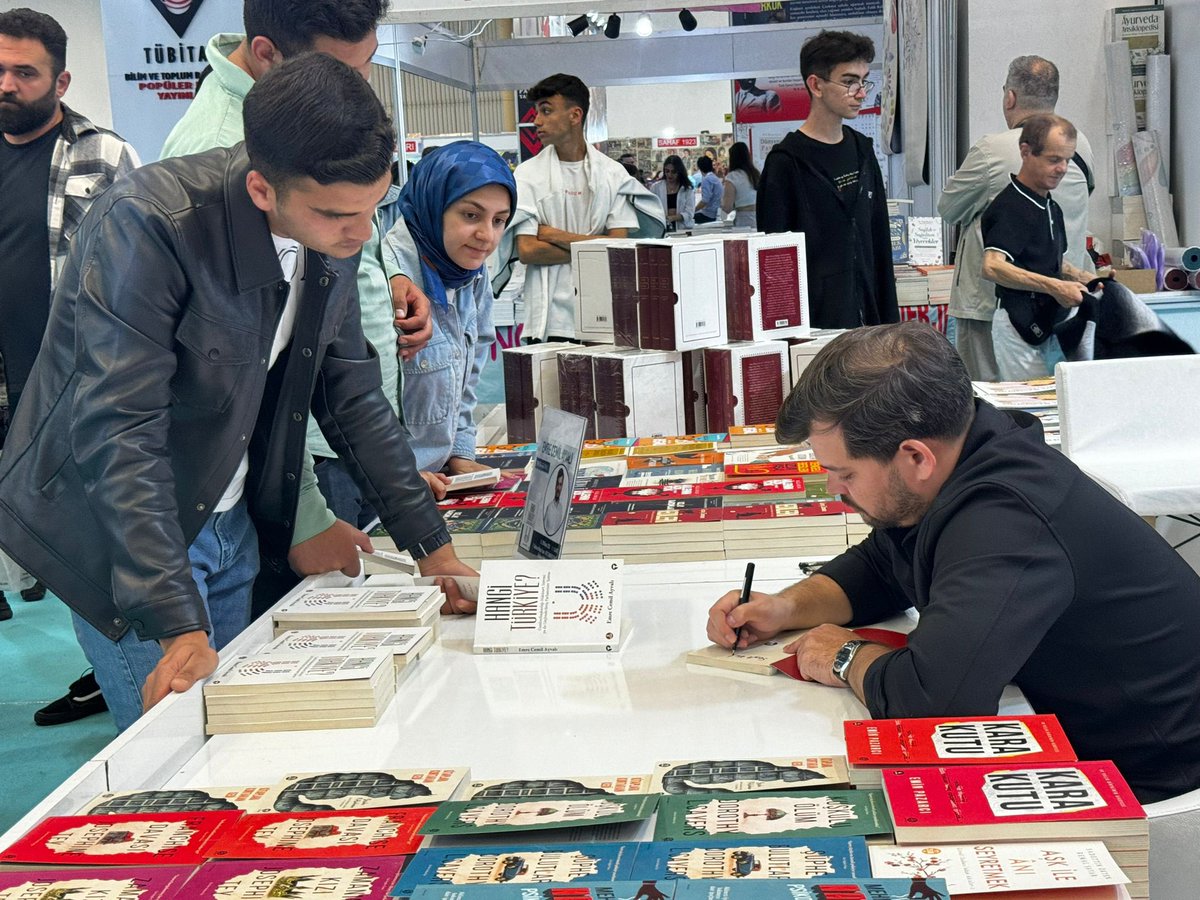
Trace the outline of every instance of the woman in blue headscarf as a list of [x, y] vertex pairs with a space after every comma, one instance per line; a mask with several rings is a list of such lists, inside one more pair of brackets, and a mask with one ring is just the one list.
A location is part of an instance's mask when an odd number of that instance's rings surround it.
[[438, 499], [444, 496], [446, 477], [486, 468], [475, 462], [476, 429], [473, 420], [478, 378], [494, 340], [492, 316], [493, 296], [485, 262], [500, 240], [516, 202], [516, 185], [509, 167], [494, 150], [477, 142], [459, 141], [435, 149], [416, 164], [397, 202], [400, 218], [385, 237], [401, 268], [431, 299], [434, 334], [429, 344], [403, 364], [402, 410], [404, 422], [418, 466]]

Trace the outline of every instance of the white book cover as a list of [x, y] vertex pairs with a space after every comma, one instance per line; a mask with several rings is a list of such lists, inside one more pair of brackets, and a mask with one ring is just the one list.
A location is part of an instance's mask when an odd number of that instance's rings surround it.
[[689, 241], [677, 246], [673, 254], [672, 268], [677, 301], [674, 306], [675, 349], [680, 351], [698, 349], [726, 342], [727, 338], [724, 263], [724, 253], [721, 241]]
[[811, 332], [805, 237], [802, 232], [766, 236], [753, 235], [747, 238], [750, 286], [751, 324], [755, 341], [807, 336]]
[[261, 651], [254, 654], [235, 657], [215, 674], [205, 686], [205, 694], [284, 685], [313, 684], [352, 681], [370, 681], [378, 676], [380, 666], [391, 665], [391, 654], [383, 652], [338, 652], [332, 653], [289, 651], [273, 652]]
[[481, 584], [474, 642], [475, 653], [520, 653], [614, 651], [620, 649], [623, 563], [619, 560], [486, 560], [481, 567]]
[[872, 874], [877, 878], [943, 878], [952, 895], [963, 893], [1004, 896], [1006, 892], [1124, 884], [1130, 882], [1101, 841], [1021, 843], [993, 842], [950, 845], [868, 845]]
[[438, 587], [362, 587], [309, 589], [276, 609], [276, 614], [343, 614], [347, 612], [389, 614], [398, 613], [421, 614], [431, 605], [440, 604], [441, 592]]
[[614, 338], [613, 325], [613, 304], [608, 255], [608, 246], [617, 241], [599, 239], [587, 241], [578, 241], [571, 244], [571, 266], [575, 303], [576, 339], [583, 341], [611, 342]]
[[[592, 358], [597, 409], [597, 434], [598, 438], [646, 436], [657, 434], [676, 434], [686, 432], [686, 400], [683, 394], [682, 354], [678, 351], [657, 351], [625, 348], [597, 355]], [[620, 381], [618, 385], [603, 376], [606, 362], [616, 361], [620, 367]], [[617, 417], [621, 420], [621, 434], [610, 434], [604, 429], [603, 420]], [[619, 386], [620, 397], [614, 395]]]
[[560, 342], [545, 343], [506, 348], [501, 352], [506, 355], [511, 354], [531, 357], [531, 382], [527, 387], [534, 401], [534, 429], [536, 434], [540, 430], [543, 411], [548, 407], [556, 407], [560, 405], [560, 400], [557, 358], [558, 351], [578, 346], [570, 343]]
[[386, 651], [398, 656], [418, 654], [433, 641], [433, 630], [428, 627], [350, 629], [299, 629], [285, 632], [262, 648], [264, 652], [371, 652]]

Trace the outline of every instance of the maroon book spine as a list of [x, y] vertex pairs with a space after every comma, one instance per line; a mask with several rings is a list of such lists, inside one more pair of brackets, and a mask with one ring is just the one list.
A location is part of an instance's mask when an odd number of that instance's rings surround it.
[[724, 244], [724, 255], [728, 337], [730, 341], [738, 340], [747, 341], [753, 340], [751, 297], [752, 288], [749, 277], [749, 243], [743, 240], [726, 240]]
[[689, 434], [705, 433], [709, 432], [705, 402], [705, 375], [703, 350], [693, 350], [682, 352], [682, 372], [685, 421], [685, 432]]
[[503, 353], [504, 385], [508, 440], [515, 444], [536, 441], [535, 414], [535, 399], [533, 395], [533, 357], [525, 353]]
[[641, 245], [637, 249], [638, 304], [640, 333], [640, 348], [674, 350], [673, 319], [674, 298], [670, 246]]
[[776, 420], [783, 398], [782, 366], [777, 352], [758, 356], [743, 357], [741, 373], [744, 420], [745, 425], [773, 424]]
[[706, 398], [706, 411], [709, 431], [726, 432], [734, 422], [736, 400], [733, 389], [731, 352], [727, 349], [719, 348], [708, 348], [704, 351], [704, 359]]
[[591, 386], [592, 382], [591, 359], [585, 355], [569, 351], [563, 351], [558, 354], [558, 372], [560, 384], [560, 405], [563, 410], [583, 417], [587, 422], [585, 433], [586, 439], [595, 439], [595, 417]]
[[614, 343], [620, 346], [639, 347], [639, 291], [636, 247], [625, 247], [612, 247], [608, 248], [610, 278], [613, 306]]
[[627, 437], [626, 420], [631, 411], [626, 402], [623, 359], [614, 358], [597, 357], [592, 358], [596, 412], [595, 416], [597, 437], [602, 439]]

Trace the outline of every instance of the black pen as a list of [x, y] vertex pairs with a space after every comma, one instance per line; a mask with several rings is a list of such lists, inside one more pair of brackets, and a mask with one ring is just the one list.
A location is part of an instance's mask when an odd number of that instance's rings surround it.
[[[750, 598], [755, 567], [754, 562], [748, 562], [746, 566], [744, 581], [742, 591], [738, 602], [738, 606], [746, 604]], [[735, 641], [731, 651], [731, 655], [736, 653], [741, 636], [742, 626], [738, 626], [735, 630]]]

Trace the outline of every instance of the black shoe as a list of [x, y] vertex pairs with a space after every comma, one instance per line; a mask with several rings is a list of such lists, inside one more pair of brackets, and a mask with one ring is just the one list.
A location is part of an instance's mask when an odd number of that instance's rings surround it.
[[22, 599], [27, 602], [40, 601], [46, 596], [46, 587], [40, 581], [36, 581], [33, 587], [20, 591]]
[[11, 619], [13, 616], [13, 612], [6, 598], [5, 599], [1, 593], [0, 595], [0, 621]]
[[35, 725], [47, 726], [67, 723], [106, 711], [108, 707], [92, 671], [88, 672], [71, 684], [66, 695], [36, 711], [33, 717]]

